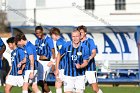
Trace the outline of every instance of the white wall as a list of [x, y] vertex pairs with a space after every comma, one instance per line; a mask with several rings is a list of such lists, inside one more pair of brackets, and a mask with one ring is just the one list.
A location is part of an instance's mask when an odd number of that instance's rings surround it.
[[26, 0], [7, 0], [6, 10], [8, 11], [6, 11], [8, 15], [8, 21], [11, 22], [12, 25], [22, 25], [26, 18], [26, 11], [22, 9], [26, 9], [26, 2], [25, 4]]
[[[37, 23], [47, 25], [82, 25], [80, 24], [87, 25], [110, 25], [139, 25], [140, 23], [140, 1], [138, 0], [126, 0], [126, 10], [116, 11], [115, 8], [115, 0], [95, 0], [95, 9], [94, 11], [90, 11], [84, 10], [84, 6], [85, 0], [46, 0], [46, 6], [44, 7], [37, 8], [36, 13], [36, 17]], [[25, 13], [27, 17], [26, 20], [28, 25], [33, 25], [33, 21], [34, 17], [33, 9], [36, 8], [36, 0], [7, 0], [9, 1], [9, 5], [13, 6], [17, 8], [25, 8], [26, 5], [26, 9], [31, 9], [27, 11]], [[21, 17], [17, 18], [18, 17], [13, 14], [10, 16], [9, 14], [9, 20], [13, 22], [15, 22], [14, 18], [15, 20], [15, 17], [17, 22], [19, 18], [23, 19]]]

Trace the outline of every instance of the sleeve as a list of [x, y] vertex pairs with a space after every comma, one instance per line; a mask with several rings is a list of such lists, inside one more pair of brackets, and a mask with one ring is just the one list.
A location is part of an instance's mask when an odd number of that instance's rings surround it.
[[28, 55], [33, 55], [33, 48], [32, 47], [28, 47], [27, 50]]
[[83, 55], [84, 53], [83, 57], [83, 60], [88, 60], [90, 55], [89, 50], [90, 49], [86, 46], [84, 46], [83, 50], [84, 48], [83, 52], [84, 51]]
[[63, 42], [57, 41], [56, 43], [58, 53], [60, 50], [61, 50], [63, 46]]
[[35, 46], [37, 46], [37, 40], [35, 40]]
[[62, 55], [66, 52], [66, 48], [69, 46], [69, 42], [68, 42], [64, 44], [63, 43], [62, 47], [58, 52]]
[[24, 49], [19, 49], [19, 52], [18, 50], [20, 57], [20, 61], [21, 61], [25, 58], [25, 54], [23, 50]]
[[96, 47], [96, 46], [93, 39], [90, 39], [90, 45], [92, 50], [97, 48]]
[[54, 48], [53, 40], [50, 38], [46, 38], [46, 40], [48, 43], [48, 45], [51, 49]]
[[0, 47], [4, 45], [4, 44], [1, 38], [0, 39]]
[[35, 44], [36, 52], [38, 52], [37, 50], [38, 48], [38, 44], [37, 46], [38, 41], [36, 39]]

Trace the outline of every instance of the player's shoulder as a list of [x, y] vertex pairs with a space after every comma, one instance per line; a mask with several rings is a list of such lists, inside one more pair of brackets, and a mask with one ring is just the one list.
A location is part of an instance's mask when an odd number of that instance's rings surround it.
[[71, 41], [67, 41], [64, 45], [63, 43], [63, 48], [66, 48], [70, 46], [71, 44], [72, 46], [72, 42]]
[[88, 47], [85, 43], [81, 43], [81, 47], [85, 48], [83, 49], [88, 49]]
[[22, 52], [26, 50], [22, 47], [17, 47], [17, 51]]
[[61, 39], [60, 37], [57, 41], [57, 43], [59, 43], [65, 44], [66, 43], [65, 39], [61, 37]]
[[72, 41], [67, 41], [65, 45], [69, 46], [70, 45], [72, 44]]
[[89, 42], [94, 41], [93, 38], [89, 38], [89, 36], [87, 39]]
[[50, 36], [46, 35], [45, 37], [45, 41], [50, 42], [54, 41], [53, 40]]

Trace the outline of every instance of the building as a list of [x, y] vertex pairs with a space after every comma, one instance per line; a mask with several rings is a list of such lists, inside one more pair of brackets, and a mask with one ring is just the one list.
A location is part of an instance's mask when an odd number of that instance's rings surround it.
[[140, 16], [139, 18], [140, 12], [140, 1], [138, 0], [68, 0], [70, 1], [66, 0], [7, 0], [5, 5], [6, 11], [8, 15], [8, 19], [11, 24], [16, 26], [19, 25], [32, 25], [36, 24], [51, 25], [77, 25], [81, 24], [95, 26], [99, 26], [104, 25], [102, 26], [114, 25], [112, 26], [121, 25], [135, 25], [135, 26], [140, 24]]

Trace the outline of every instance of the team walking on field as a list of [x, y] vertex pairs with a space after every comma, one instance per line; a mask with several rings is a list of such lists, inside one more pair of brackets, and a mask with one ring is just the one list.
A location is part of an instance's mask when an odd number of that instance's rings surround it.
[[[86, 36], [87, 32], [87, 28], [86, 27], [82, 25], [83, 26], [78, 26], [76, 29], [71, 32], [71, 36], [72, 40], [71, 41], [67, 41], [61, 36], [61, 32], [58, 28], [54, 27], [49, 30], [49, 36], [48, 34], [44, 34], [43, 27], [38, 25], [35, 29], [35, 34], [37, 38], [35, 41], [35, 45], [34, 45], [28, 40], [27, 39], [23, 33], [20, 33], [13, 37], [8, 38], [7, 43], [10, 49], [12, 50], [11, 55], [11, 61], [12, 65], [8, 74], [6, 77], [5, 93], [10, 93], [12, 86], [17, 86], [21, 87], [22, 85], [22, 93], [30, 93], [30, 88], [29, 88], [31, 85], [33, 93], [52, 93], [52, 92], [48, 86], [47, 81], [47, 77], [51, 70], [54, 73], [56, 81], [55, 82], [56, 93], [84, 93], [85, 87], [85, 83], [87, 82], [92, 85], [91, 86], [94, 92], [97, 93], [103, 93], [101, 89], [98, 87], [98, 83], [97, 76], [95, 60], [96, 52], [96, 46], [93, 40], [94, 39], [89, 38]], [[1, 63], [1, 58], [6, 48], [6, 47], [1, 38], [0, 39], [0, 70], [2, 66]], [[37, 87], [40, 86], [41, 88]], [[64, 88], [61, 87], [64, 86]]]

